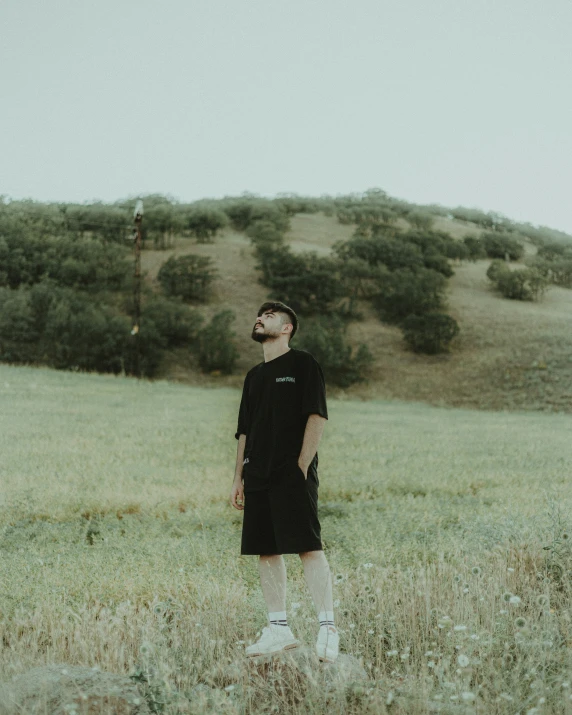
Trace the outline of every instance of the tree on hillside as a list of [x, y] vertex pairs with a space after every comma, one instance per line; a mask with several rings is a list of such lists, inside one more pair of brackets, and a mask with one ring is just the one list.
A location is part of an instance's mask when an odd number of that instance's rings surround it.
[[360, 344], [357, 349], [348, 344], [346, 335], [347, 326], [339, 316], [335, 315], [320, 315], [310, 319], [305, 325], [303, 332], [295, 338], [299, 349], [305, 350], [313, 355], [321, 365], [326, 382], [342, 387], [348, 387], [357, 382], [363, 382], [366, 378], [367, 372], [373, 363], [373, 356], [366, 344]]
[[212, 242], [217, 233], [228, 224], [228, 219], [225, 213], [219, 210], [204, 208], [196, 208], [188, 209], [183, 206], [180, 212], [182, 227], [189, 232], [192, 236], [196, 238], [198, 243], [207, 243]]
[[211, 284], [218, 273], [211, 257], [192, 254], [188, 254], [177, 257], [172, 256], [160, 267], [157, 278], [167, 296], [178, 296], [186, 301], [195, 301], [204, 302], [208, 300]]
[[390, 323], [400, 324], [408, 315], [415, 314], [419, 315], [431, 312], [437, 312], [443, 307], [445, 299], [446, 279], [442, 274], [430, 269], [422, 267], [414, 270], [403, 268], [389, 273], [379, 285], [379, 291], [372, 300], [372, 304], [378, 313], [381, 320]]

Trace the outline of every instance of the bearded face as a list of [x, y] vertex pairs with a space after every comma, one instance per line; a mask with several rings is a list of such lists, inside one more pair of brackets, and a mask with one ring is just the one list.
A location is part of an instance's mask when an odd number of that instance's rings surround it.
[[268, 340], [277, 339], [282, 333], [283, 324], [281, 315], [272, 311], [268, 311], [257, 317], [250, 337], [257, 342], [262, 343]]

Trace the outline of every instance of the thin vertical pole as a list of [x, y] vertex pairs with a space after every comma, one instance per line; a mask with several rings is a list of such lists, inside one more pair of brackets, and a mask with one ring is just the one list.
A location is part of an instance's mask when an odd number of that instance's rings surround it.
[[134, 351], [134, 373], [137, 377], [141, 377], [140, 358], [140, 332], [141, 310], [141, 247], [142, 241], [141, 230], [141, 226], [143, 214], [143, 202], [138, 200], [134, 211], [135, 239], [134, 245], [135, 251], [134, 280], [133, 287], [133, 305], [134, 303], [133, 325], [131, 333], [135, 340]]

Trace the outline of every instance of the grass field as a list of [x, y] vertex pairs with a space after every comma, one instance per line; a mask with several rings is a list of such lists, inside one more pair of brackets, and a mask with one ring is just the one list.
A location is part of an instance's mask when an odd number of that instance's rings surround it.
[[[569, 529], [572, 419], [568, 415], [441, 408], [413, 402], [328, 397], [330, 417], [320, 447], [320, 513], [324, 545], [334, 575], [337, 623], [342, 635], [341, 650], [361, 659], [371, 679], [371, 687], [342, 692], [327, 708], [320, 688], [310, 685], [297, 704], [290, 691], [258, 686], [250, 681], [240, 653], [267, 621], [255, 557], [239, 556], [242, 515], [228, 505], [236, 451], [234, 435], [240, 392], [232, 387], [210, 387], [0, 366], [0, 680], [47, 662], [79, 664], [128, 675], [150, 659], [163, 679], [163, 687], [184, 693], [201, 681], [217, 686], [239, 685], [200, 712], [393, 713], [572, 713], [572, 631]], [[295, 634], [311, 646], [316, 636], [316, 620], [298, 556], [288, 554], [288, 615]], [[237, 663], [234, 681], [220, 667]]]
[[[522, 410], [572, 413], [572, 290], [552, 286], [539, 303], [506, 300], [494, 292], [486, 275], [490, 260], [452, 265], [456, 274], [448, 281], [446, 311], [459, 322], [461, 332], [453, 343], [450, 354], [431, 356], [415, 354], [406, 350], [400, 329], [380, 322], [367, 301], [357, 303], [364, 319], [350, 324], [348, 335], [351, 344], [366, 343], [374, 356], [374, 364], [365, 383], [358, 383], [344, 390], [332, 387], [332, 395], [361, 399], [394, 399], [425, 402], [432, 405], [492, 410]], [[241, 387], [244, 373], [261, 359], [259, 345], [249, 338], [258, 307], [270, 297], [267, 288], [260, 284], [253, 248], [247, 236], [227, 229], [211, 244], [197, 244], [191, 239], [176, 238], [173, 249], [165, 251], [147, 250], [143, 252], [143, 266], [152, 284], [162, 263], [172, 254], [195, 253], [212, 258], [219, 271], [211, 302], [199, 309], [208, 318], [223, 308], [232, 308], [236, 316], [234, 327], [240, 357], [233, 375], [215, 377], [201, 373], [195, 358], [186, 351], [173, 352], [163, 363], [161, 377], [199, 386], [218, 385]], [[300, 214], [292, 217], [292, 227], [286, 238], [293, 251], [315, 251], [320, 255], [328, 255], [335, 242], [349, 238], [356, 227], [339, 224], [335, 218], [319, 214]], [[434, 226], [459, 239], [468, 234], [481, 234], [475, 225], [439, 217]], [[527, 241], [525, 248], [527, 256], [536, 252], [535, 247]], [[301, 318], [299, 335], [303, 334], [305, 322]], [[402, 219], [399, 227], [406, 229], [408, 224]]]

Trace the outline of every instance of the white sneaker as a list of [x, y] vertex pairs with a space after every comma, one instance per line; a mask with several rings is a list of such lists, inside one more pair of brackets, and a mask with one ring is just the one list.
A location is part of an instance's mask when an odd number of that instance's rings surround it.
[[272, 624], [263, 628], [261, 637], [257, 642], [246, 647], [245, 652], [247, 656], [256, 656], [274, 653], [284, 650], [295, 648], [300, 644], [293, 634], [289, 626], [284, 626]]
[[330, 625], [331, 626], [320, 626], [319, 632], [316, 644], [316, 651], [320, 661], [329, 662], [335, 662], [338, 656], [339, 644], [339, 634], [336, 628]]

